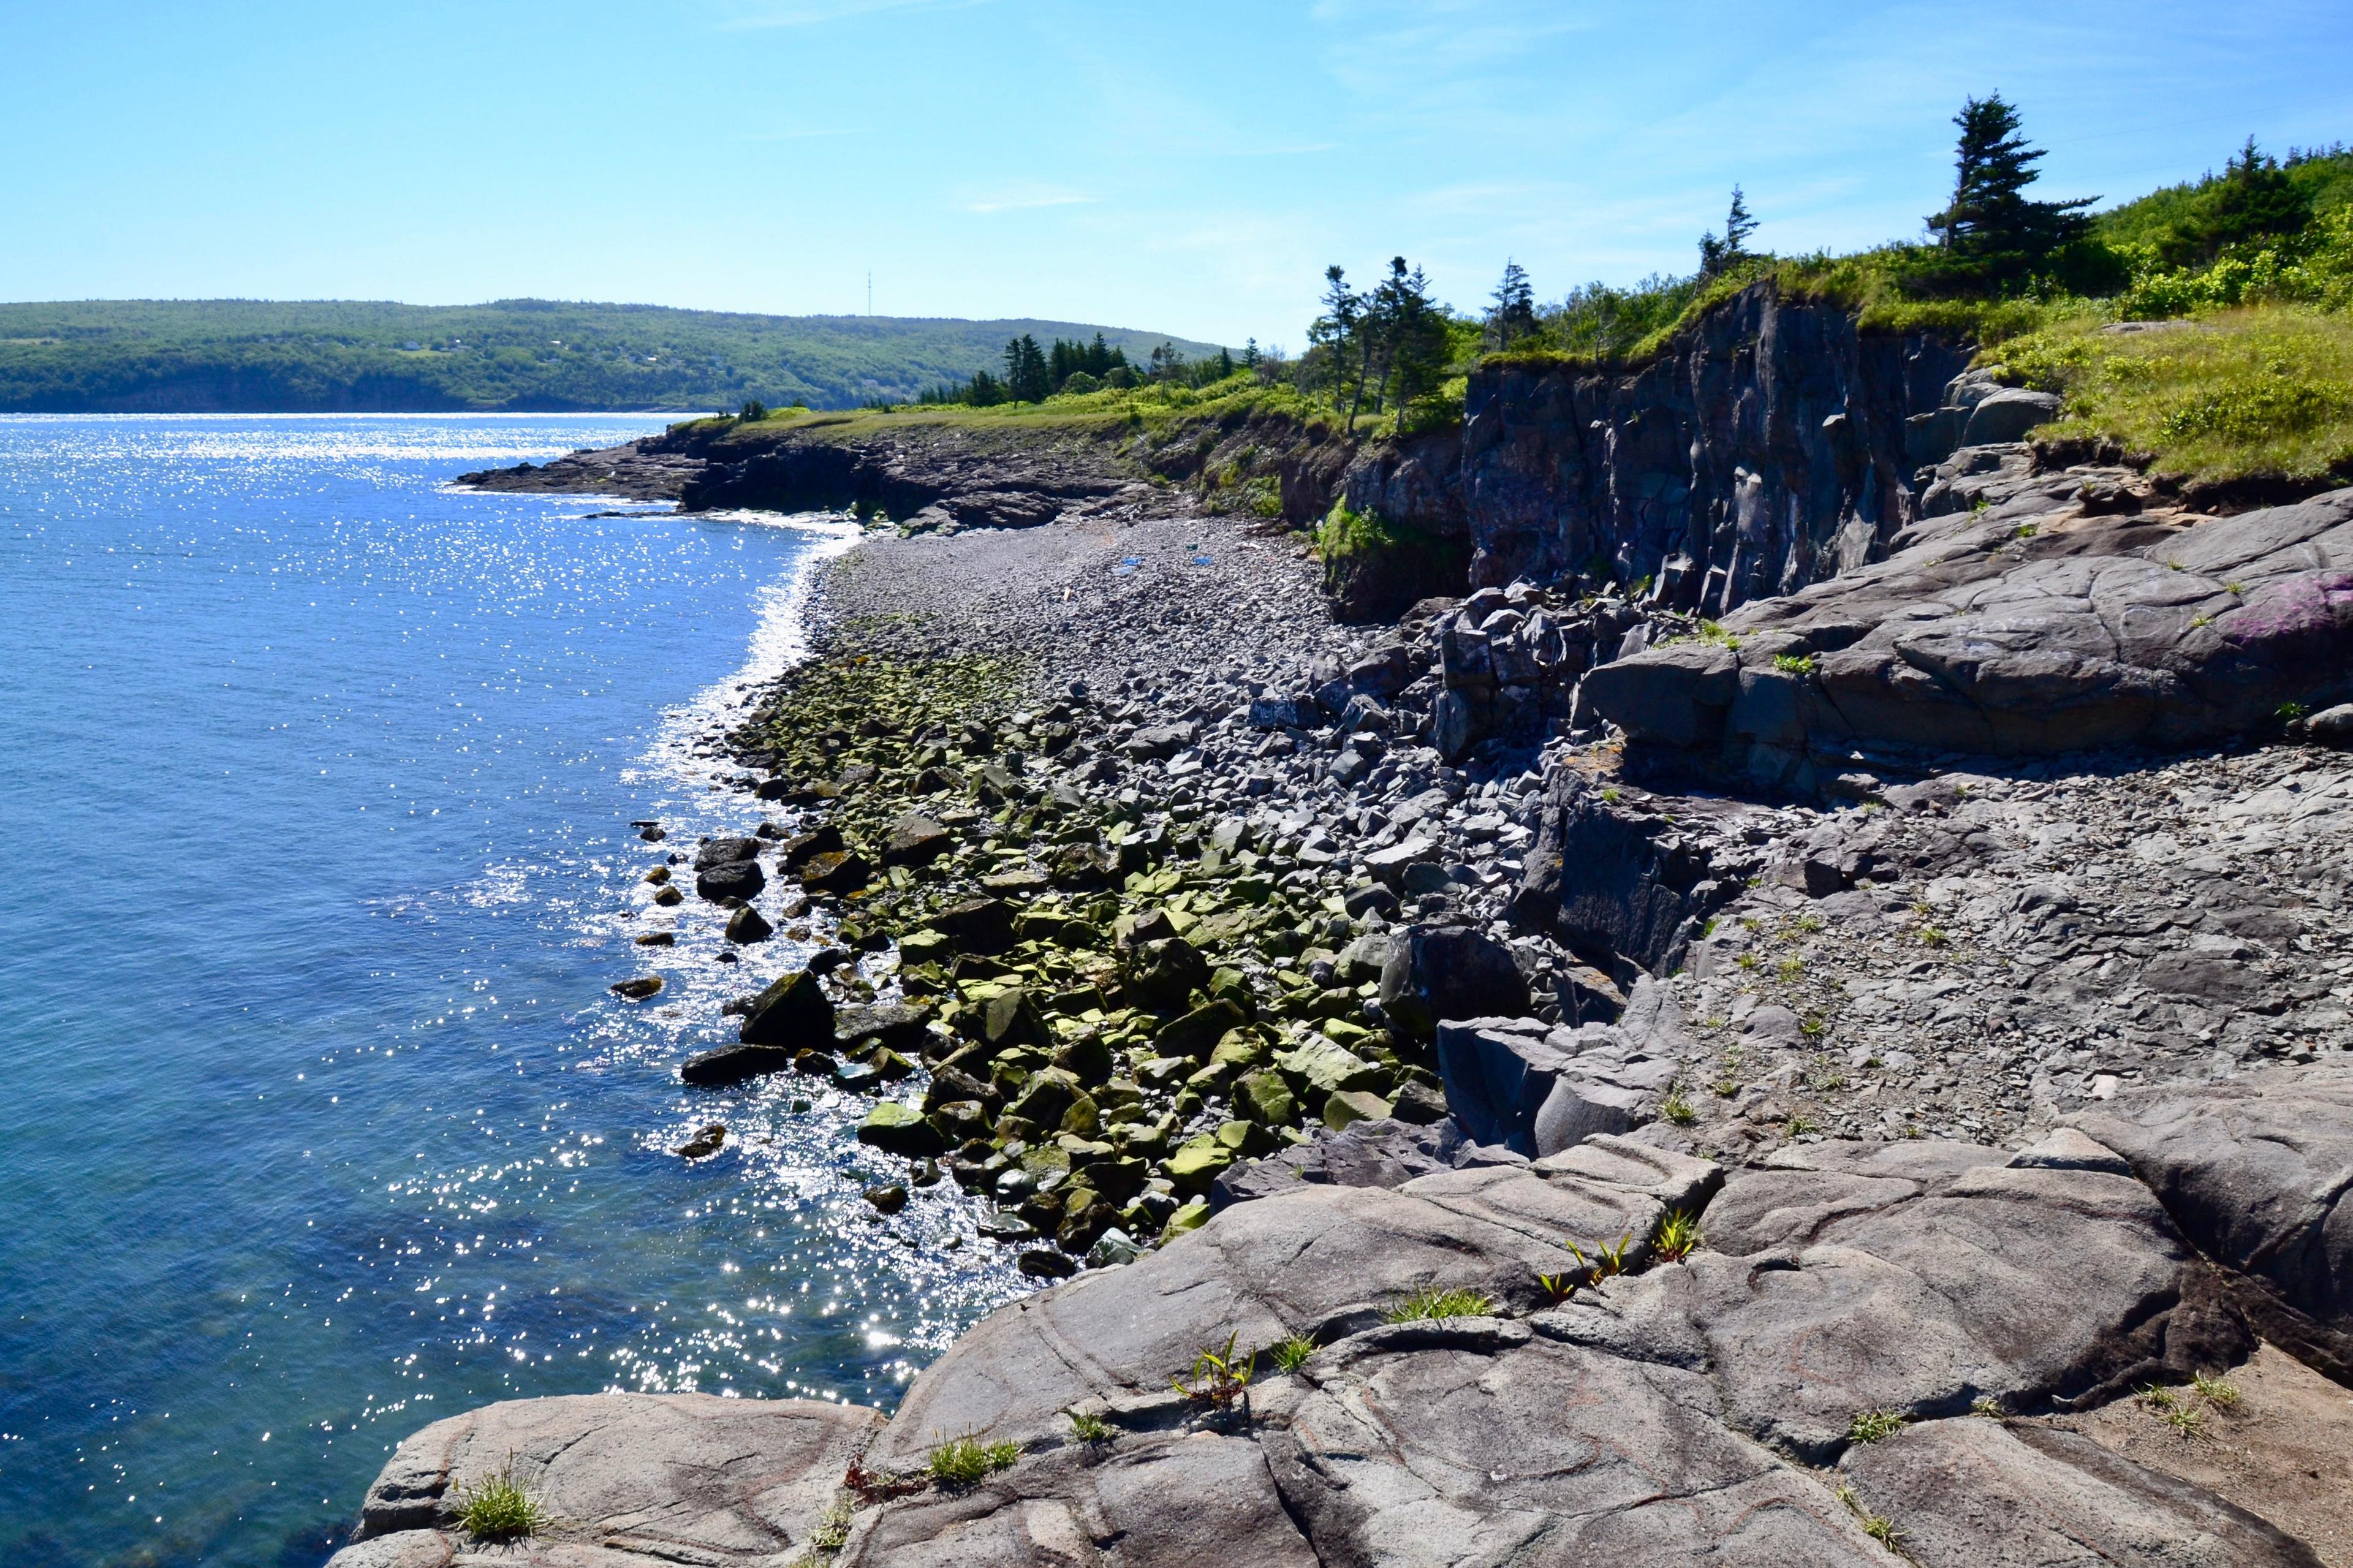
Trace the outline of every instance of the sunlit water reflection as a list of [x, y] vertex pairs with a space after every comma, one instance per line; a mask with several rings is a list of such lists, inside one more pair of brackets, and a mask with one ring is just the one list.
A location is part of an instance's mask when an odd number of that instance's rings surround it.
[[[1018, 1283], [944, 1185], [884, 1220], [858, 1194], [895, 1167], [849, 1136], [864, 1101], [798, 1079], [690, 1093], [674, 1081], [678, 1058], [730, 1032], [719, 1008], [795, 959], [782, 940], [721, 964], [716, 910], [655, 908], [640, 876], [665, 851], [760, 819], [704, 742], [795, 649], [807, 566], [843, 535], [828, 518], [601, 516], [594, 500], [455, 493], [443, 481], [460, 470], [612, 442], [658, 423], [625, 417], [0, 418], [0, 793], [20, 856], [0, 935], [0, 1562], [316, 1563], [391, 1445], [423, 1422], [494, 1398], [619, 1387], [893, 1402], [910, 1373]], [[712, 1120], [737, 1134], [719, 1157], [690, 1165], [666, 1150]], [[649, 971], [670, 982], [651, 1004], [616, 1003], [607, 984]], [[657, 850], [627, 826], [646, 816], [673, 835]], [[676, 947], [638, 950], [635, 934], [675, 927]]]

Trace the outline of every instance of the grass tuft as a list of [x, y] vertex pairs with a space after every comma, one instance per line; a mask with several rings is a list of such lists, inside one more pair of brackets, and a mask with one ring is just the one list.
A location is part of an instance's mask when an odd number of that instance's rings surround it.
[[936, 1445], [929, 1455], [926, 1467], [934, 1480], [944, 1488], [966, 1488], [1018, 1461], [1019, 1447], [1012, 1442], [988, 1443], [968, 1432]]
[[1092, 1412], [1069, 1412], [1074, 1441], [1092, 1445], [1110, 1442], [1114, 1435], [1114, 1429], [1103, 1417]]
[[2193, 1385], [2198, 1395], [2217, 1409], [2232, 1409], [2240, 1404], [2242, 1396], [2239, 1389], [2221, 1375], [2198, 1372], [2193, 1374]]
[[1385, 1313], [1386, 1321], [1396, 1323], [1492, 1315], [1495, 1305], [1490, 1297], [1479, 1292], [1464, 1289], [1439, 1289], [1433, 1287], [1415, 1291], [1399, 1305]]
[[1851, 1418], [1848, 1435], [1850, 1442], [1867, 1445], [1894, 1435], [1909, 1426], [1909, 1418], [1899, 1413], [1880, 1408], [1855, 1413]]
[[548, 1523], [548, 1518], [538, 1501], [512, 1476], [512, 1455], [499, 1471], [460, 1489], [459, 1520], [466, 1531], [478, 1539], [489, 1542], [532, 1537]]
[[1661, 1259], [1671, 1262], [1679, 1260], [1704, 1245], [1704, 1236], [1694, 1215], [1681, 1209], [1666, 1215], [1661, 1221], [1653, 1239], [1653, 1247]]
[[1313, 1354], [1317, 1348], [1314, 1339], [1301, 1336], [1291, 1336], [1270, 1346], [1267, 1353], [1279, 1373], [1286, 1374], [1296, 1372]]

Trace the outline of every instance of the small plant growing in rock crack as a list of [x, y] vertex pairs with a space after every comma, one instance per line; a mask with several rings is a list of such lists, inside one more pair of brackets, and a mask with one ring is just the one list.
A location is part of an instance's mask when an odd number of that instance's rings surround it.
[[1911, 907], [1913, 912], [1917, 915], [1926, 918], [1933, 913], [1933, 907], [1925, 900], [1914, 901]]
[[1627, 1232], [1615, 1245], [1598, 1241], [1594, 1244], [1593, 1256], [1589, 1258], [1585, 1250], [1573, 1242], [1563, 1243], [1581, 1267], [1591, 1269], [1593, 1282], [1625, 1273], [1627, 1266], [1625, 1255], [1630, 1243], [1630, 1232]]
[[1806, 967], [1804, 961], [1793, 954], [1780, 959], [1777, 965], [1777, 972], [1780, 979], [1792, 982], [1802, 975]]
[[2195, 1372], [2191, 1382], [2197, 1394], [2217, 1409], [2234, 1409], [2241, 1401], [2241, 1393], [2237, 1387], [2219, 1373], [2211, 1374], [2202, 1372]]
[[548, 1523], [547, 1516], [540, 1504], [513, 1476], [513, 1457], [512, 1453], [501, 1469], [470, 1485], [462, 1485], [459, 1491], [459, 1521], [465, 1530], [479, 1540], [496, 1542], [531, 1537]]
[[2200, 613], [2192, 616], [2189, 624], [2192, 629], [2201, 629], [2211, 625], [2213, 620], [2211, 616]]
[[847, 1500], [838, 1500], [826, 1507], [808, 1540], [808, 1552], [801, 1561], [806, 1563], [830, 1563], [846, 1545], [854, 1520], [852, 1510]]
[[1856, 1413], [1851, 1418], [1847, 1436], [1852, 1443], [1862, 1444], [1875, 1442], [1894, 1435], [1909, 1425], [1909, 1418], [1897, 1412], [1882, 1409], [1873, 1409]]
[[1188, 1378], [1171, 1378], [1172, 1386], [1187, 1399], [1222, 1410], [1230, 1406], [1243, 1395], [1255, 1373], [1257, 1351], [1236, 1355], [1236, 1334], [1230, 1332], [1220, 1350], [1200, 1349]]
[[1620, 792], [1614, 786], [1605, 786], [1601, 792], [1601, 797], [1606, 804], [1615, 804], [1620, 799]]
[[2306, 704], [2293, 700], [2281, 703], [2275, 710], [2275, 716], [2284, 722], [2297, 722], [2307, 717], [2309, 710]]
[[1317, 1347], [1314, 1339], [1303, 1336], [1290, 1336], [1268, 1348], [1267, 1353], [1279, 1373], [1286, 1374], [1296, 1372], [1314, 1353]]
[[1741, 970], [1751, 973], [1759, 967], [1759, 961], [1755, 953], [1744, 952], [1738, 955], [1735, 962]]
[[1932, 947], [1942, 947], [1947, 944], [1949, 941], [1948, 933], [1942, 928], [1931, 925], [1922, 927], [1918, 933], [1919, 939], [1924, 944]]
[[2172, 1408], [2178, 1402], [2175, 1393], [2162, 1386], [2154, 1384], [2142, 1386], [2134, 1396], [2137, 1403], [2154, 1412], [2162, 1412]]
[[2175, 1434], [2186, 1442], [2197, 1440], [2204, 1436], [2205, 1411], [2197, 1405], [2178, 1402], [2161, 1413], [2161, 1418]]
[[970, 1488], [992, 1473], [1012, 1467], [1019, 1458], [1019, 1446], [1011, 1442], [986, 1443], [969, 1432], [943, 1441], [932, 1449], [925, 1467], [934, 1480], [945, 1489]]
[[2034, 537], [2039, 531], [2039, 524], [2029, 522], [2021, 525], [2014, 531], [2013, 538], [2025, 539]]
[[1818, 1062], [1810, 1067], [1804, 1079], [1809, 1089], [1818, 1093], [1825, 1093], [1843, 1089], [1847, 1082], [1845, 1075], [1825, 1063]]
[[1818, 1123], [1803, 1116], [1792, 1116], [1786, 1126], [1785, 1135], [1792, 1139], [1820, 1131]]
[[1989, 1395], [1982, 1395], [1972, 1402], [1969, 1410], [1970, 1415], [1990, 1419], [2002, 1419], [2005, 1413], [1999, 1400]]
[[2224, 591], [2234, 595], [2243, 595], [2246, 591], [2245, 584], [2240, 582], [2233, 581], [2223, 584]]
[[1704, 1237], [1695, 1215], [1678, 1209], [1663, 1216], [1653, 1237], [1653, 1247], [1659, 1258], [1665, 1261], [1678, 1261], [1704, 1245]]
[[1799, 676], [1812, 676], [1816, 670], [1816, 662], [1811, 655], [1784, 655], [1776, 656], [1774, 662], [1776, 669], [1783, 673]]
[[1071, 1435], [1074, 1441], [1089, 1445], [1099, 1445], [1111, 1441], [1114, 1436], [1114, 1429], [1103, 1417], [1092, 1412], [1073, 1411], [1069, 1413], [1071, 1427]]
[[1827, 1035], [1830, 1026], [1827, 1019], [1818, 1012], [1807, 1016], [1799, 1024], [1800, 1033], [1808, 1038], [1818, 1040]]
[[1892, 1551], [1897, 1551], [1902, 1533], [1890, 1519], [1870, 1513], [1850, 1485], [1841, 1484], [1836, 1494], [1839, 1500], [1850, 1510], [1867, 1536]]
[[1573, 1276], [1565, 1274], [1539, 1274], [1537, 1278], [1540, 1288], [1545, 1291], [1550, 1305], [1559, 1306], [1570, 1300], [1578, 1287], [1578, 1282]]
[[1385, 1313], [1386, 1321], [1394, 1323], [1492, 1315], [1495, 1306], [1492, 1300], [1482, 1293], [1461, 1289], [1443, 1290], [1427, 1287], [1409, 1295], [1403, 1303]]
[[1825, 929], [1827, 923], [1821, 916], [1810, 912], [1800, 915], [1795, 923], [1800, 931], [1810, 933], [1819, 932]]
[[1672, 1087], [1661, 1102], [1659, 1114], [1671, 1123], [1679, 1126], [1689, 1126], [1696, 1121], [1697, 1111], [1682, 1094], [1680, 1087]]

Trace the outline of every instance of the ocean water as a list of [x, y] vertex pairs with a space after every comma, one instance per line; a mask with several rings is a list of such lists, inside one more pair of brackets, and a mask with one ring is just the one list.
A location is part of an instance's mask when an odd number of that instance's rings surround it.
[[[1019, 1289], [943, 1184], [885, 1221], [858, 1194], [896, 1165], [855, 1145], [852, 1098], [780, 1079], [718, 1094], [677, 1084], [677, 1059], [731, 1033], [719, 1007], [795, 960], [781, 938], [723, 963], [714, 909], [653, 907], [641, 875], [668, 852], [760, 819], [700, 742], [744, 701], [744, 685], [793, 658], [806, 573], [846, 531], [830, 518], [712, 517], [451, 489], [458, 472], [626, 439], [658, 421], [603, 416], [0, 417], [0, 816], [16, 857], [0, 914], [0, 1554], [10, 1568], [130, 1563], [317, 1564], [332, 1550], [389, 1447], [425, 1422], [497, 1398], [618, 1388], [894, 1403], [907, 1376], [982, 1311]], [[734, 1133], [722, 1155], [690, 1164], [667, 1150], [713, 1120]], [[670, 983], [651, 1003], [619, 1003], [607, 985], [649, 972]], [[638, 949], [636, 933], [675, 927], [676, 947]], [[649, 847], [628, 824], [647, 817], [673, 836]]]

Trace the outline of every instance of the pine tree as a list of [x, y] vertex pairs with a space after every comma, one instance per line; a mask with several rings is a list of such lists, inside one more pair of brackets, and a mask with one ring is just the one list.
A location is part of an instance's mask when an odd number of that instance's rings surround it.
[[1253, 335], [1247, 340], [1244, 353], [1240, 363], [1244, 368], [1255, 370], [1261, 357]]
[[1744, 192], [1736, 183], [1732, 190], [1724, 243], [1725, 260], [1727, 264], [1749, 258], [1751, 254], [1745, 244], [1758, 226], [1746, 205]]
[[1005, 351], [1007, 372], [1004, 385], [1006, 395], [1017, 402], [1042, 402], [1052, 392], [1048, 362], [1031, 335], [1026, 333], [1009, 342]]
[[1949, 256], [1990, 285], [2021, 279], [2042, 264], [2052, 251], [2087, 230], [2085, 211], [2098, 197], [2060, 202], [2031, 201], [2023, 194], [2040, 176], [2032, 165], [2047, 155], [2021, 136], [2017, 109], [1997, 95], [1968, 99], [1954, 122], [1959, 129], [1955, 194], [1947, 207], [1926, 221]]
[[2199, 194], [2189, 238], [2208, 258], [2234, 244], [2297, 233], [2308, 224], [2314, 213], [2310, 197], [2297, 186], [2275, 159], [2261, 153], [2252, 135], [2242, 150], [2227, 162], [2222, 178], [2205, 186]]
[[1493, 303], [1487, 318], [1489, 335], [1498, 351], [1508, 350], [1514, 342], [1531, 335], [1536, 329], [1533, 289], [1525, 271], [1514, 259], [1508, 259], [1501, 279], [1492, 298]]
[[1420, 267], [1409, 268], [1404, 257], [1392, 258], [1389, 274], [1375, 290], [1373, 310], [1383, 357], [1381, 385], [1396, 387], [1398, 429], [1401, 430], [1411, 403], [1435, 390], [1443, 380], [1449, 345], [1445, 311], [1430, 298], [1429, 279]]
[[1343, 268], [1335, 264], [1326, 268], [1327, 287], [1320, 302], [1324, 311], [1308, 328], [1310, 342], [1327, 350], [1334, 364], [1335, 405], [1339, 405], [1339, 390], [1353, 381], [1354, 390], [1347, 415], [1352, 422], [1361, 405], [1371, 351], [1370, 335], [1366, 329], [1369, 301], [1365, 295], [1347, 287]]

